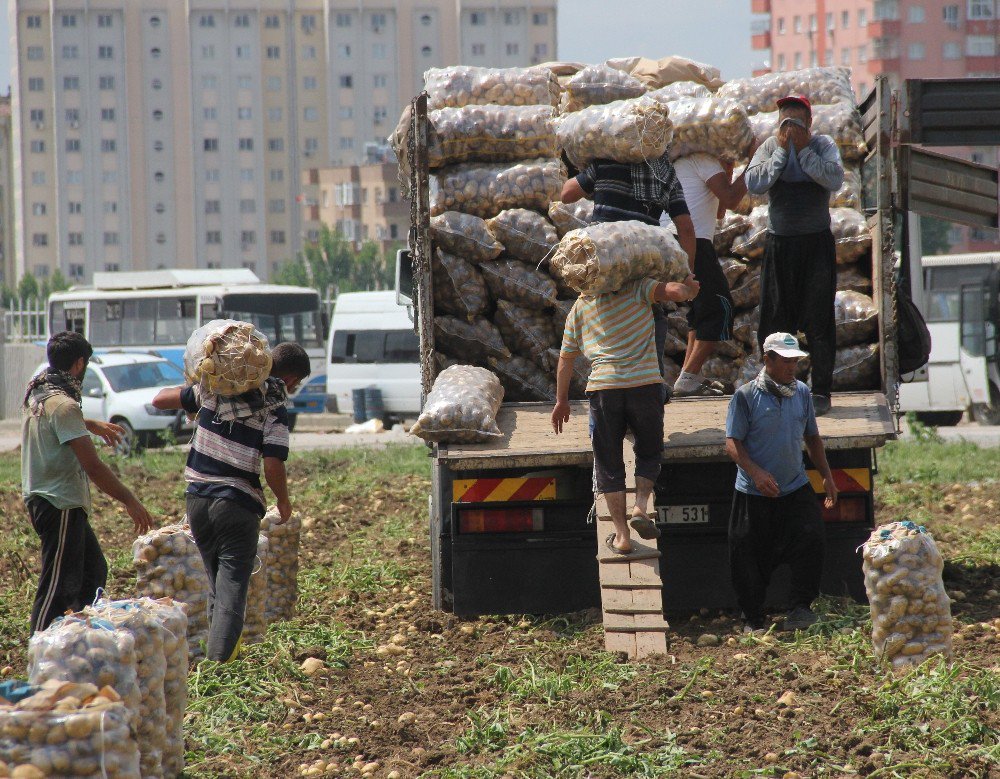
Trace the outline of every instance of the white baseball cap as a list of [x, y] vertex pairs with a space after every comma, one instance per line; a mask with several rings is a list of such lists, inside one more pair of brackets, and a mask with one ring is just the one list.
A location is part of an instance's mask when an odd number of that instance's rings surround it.
[[781, 332], [776, 332], [768, 336], [764, 341], [763, 348], [763, 353], [773, 352], [783, 357], [804, 357], [808, 354], [800, 349], [797, 339], [792, 334]]

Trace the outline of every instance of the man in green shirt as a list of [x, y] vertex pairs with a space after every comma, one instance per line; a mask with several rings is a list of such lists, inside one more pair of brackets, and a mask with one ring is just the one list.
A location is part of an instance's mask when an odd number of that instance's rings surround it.
[[47, 346], [48, 367], [29, 383], [23, 403], [28, 412], [22, 427], [22, 493], [33, 526], [41, 541], [42, 570], [31, 614], [31, 633], [42, 630], [67, 610], [75, 611], [92, 602], [98, 590], [106, 585], [108, 566], [88, 518], [91, 512], [90, 481], [110, 497], [122, 503], [132, 518], [137, 535], [152, 528], [151, 516], [135, 496], [100, 459], [90, 436], [100, 437], [110, 446], [119, 442], [124, 432], [118, 425], [83, 418], [81, 404], [81, 382], [94, 349], [81, 334], [67, 331], [52, 335]]

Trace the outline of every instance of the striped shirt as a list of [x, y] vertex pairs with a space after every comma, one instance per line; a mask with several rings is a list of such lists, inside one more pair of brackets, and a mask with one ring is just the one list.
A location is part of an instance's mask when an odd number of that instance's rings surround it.
[[649, 278], [628, 284], [617, 292], [596, 296], [581, 296], [575, 302], [566, 321], [561, 351], [566, 357], [575, 357], [582, 354], [593, 364], [587, 387], [587, 392], [608, 389], [618, 389], [658, 383], [662, 381], [656, 354], [652, 308], [657, 281]]
[[288, 417], [284, 407], [231, 421], [220, 422], [216, 418], [216, 397], [192, 385], [181, 392], [181, 404], [185, 411], [198, 414], [184, 475], [188, 483], [187, 494], [205, 498], [222, 498], [234, 501], [263, 517], [266, 506], [260, 476], [262, 457], [271, 457], [287, 461], [289, 442]]

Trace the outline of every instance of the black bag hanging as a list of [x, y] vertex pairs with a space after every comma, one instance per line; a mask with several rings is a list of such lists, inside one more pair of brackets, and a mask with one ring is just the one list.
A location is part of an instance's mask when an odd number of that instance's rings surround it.
[[895, 287], [897, 323], [897, 338], [900, 375], [910, 374], [927, 364], [931, 350], [931, 337], [923, 316], [911, 298], [905, 276], [897, 272]]

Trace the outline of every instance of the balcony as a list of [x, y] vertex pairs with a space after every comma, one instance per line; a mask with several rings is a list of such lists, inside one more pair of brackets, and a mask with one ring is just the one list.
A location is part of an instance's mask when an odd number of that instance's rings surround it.
[[751, 46], [753, 50], [759, 50], [770, 49], [772, 44], [770, 30], [767, 31], [753, 34], [751, 38]]
[[878, 38], [873, 41], [872, 53], [868, 60], [867, 67], [868, 72], [874, 74], [899, 71], [900, 59], [898, 38]]
[[771, 13], [771, 0], [751, 0], [751, 12], [757, 14], [767, 14]]
[[869, 21], [867, 27], [869, 38], [898, 38], [901, 31], [901, 21], [898, 19], [874, 19]]

